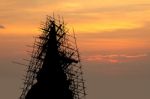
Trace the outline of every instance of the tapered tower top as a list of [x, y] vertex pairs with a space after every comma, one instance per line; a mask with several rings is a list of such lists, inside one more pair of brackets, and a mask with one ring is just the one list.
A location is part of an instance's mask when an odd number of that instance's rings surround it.
[[27, 73], [25, 79], [25, 81], [22, 93], [20, 97], [20, 99], [48, 99], [52, 98], [57, 99], [84, 99], [86, 94], [85, 95], [85, 90], [84, 81], [82, 75], [83, 74], [81, 68], [80, 59], [78, 50], [76, 42], [76, 38], [74, 33], [70, 34], [68, 30], [65, 26], [64, 22], [59, 19], [58, 20], [53, 17], [47, 17], [47, 19], [45, 23], [41, 29], [42, 30], [42, 34], [37, 37], [33, 47], [33, 51], [31, 57], [32, 57], [30, 61], [27, 69]]

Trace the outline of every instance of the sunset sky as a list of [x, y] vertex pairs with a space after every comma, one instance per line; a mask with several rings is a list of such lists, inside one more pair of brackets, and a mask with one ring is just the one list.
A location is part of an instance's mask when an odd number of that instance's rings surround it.
[[77, 38], [78, 45], [83, 65], [84, 77], [86, 81], [87, 93], [87, 99], [150, 99], [150, 31], [150, 0], [91, 0], [93, 1], [85, 0], [18, 0], [0, 0], [0, 46], [0, 99], [16, 99], [20, 96], [21, 92], [21, 88], [23, 85], [23, 75], [25, 75], [25, 71], [26, 67], [18, 65], [13, 63], [13, 61], [18, 61], [22, 63], [29, 64], [22, 59], [31, 57], [26, 51], [30, 51], [33, 49], [26, 46], [28, 45], [32, 45], [34, 40], [33, 36], [34, 37], [40, 34], [40, 29], [41, 25], [45, 20], [47, 15], [53, 15], [54, 12], [55, 17], [59, 18], [64, 20], [68, 28], [72, 33], [74, 27]]

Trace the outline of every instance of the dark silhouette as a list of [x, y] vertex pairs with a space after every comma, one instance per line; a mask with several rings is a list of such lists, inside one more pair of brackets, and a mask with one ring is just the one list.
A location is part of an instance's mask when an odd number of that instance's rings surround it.
[[43, 27], [42, 30], [43, 33], [38, 37], [37, 38], [34, 44], [33, 52], [32, 53], [32, 57], [29, 65], [28, 68], [24, 86], [20, 99], [72, 99], [81, 99], [85, 98], [85, 93], [84, 80], [83, 80], [81, 68], [79, 55], [78, 50], [76, 44], [76, 40], [75, 36], [67, 35], [68, 31], [65, 26], [64, 22], [60, 22], [60, 20], [57, 20], [53, 17], [48, 17], [46, 22]]

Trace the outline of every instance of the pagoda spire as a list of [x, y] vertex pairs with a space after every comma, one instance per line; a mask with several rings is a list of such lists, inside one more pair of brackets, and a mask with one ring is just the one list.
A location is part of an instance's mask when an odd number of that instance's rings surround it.
[[31, 56], [32, 57], [28, 66], [27, 73], [25, 78], [25, 82], [24, 86], [20, 99], [52, 99], [50, 98], [59, 99], [85, 99], [85, 90], [84, 81], [82, 75], [82, 71], [80, 61], [79, 53], [77, 48], [75, 35], [71, 36], [68, 32], [63, 21], [57, 20], [53, 17], [47, 17], [47, 19], [45, 23], [41, 29], [42, 29], [42, 34], [39, 36], [37, 38], [33, 48], [34, 49]]

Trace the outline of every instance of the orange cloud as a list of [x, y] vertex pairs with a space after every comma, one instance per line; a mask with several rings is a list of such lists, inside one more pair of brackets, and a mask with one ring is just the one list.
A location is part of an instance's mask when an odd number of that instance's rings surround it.
[[82, 58], [86, 61], [95, 62], [110, 63], [118, 63], [132, 61], [140, 59], [142, 59], [148, 56], [147, 54], [139, 54], [133, 55], [119, 54], [113, 54], [109, 55], [96, 55], [86, 56]]
[[2, 25], [0, 25], [0, 29], [4, 29], [5, 27]]
[[[56, 1], [50, 0], [41, 0], [43, 1], [37, 0], [33, 0], [29, 2], [25, 0], [12, 0], [14, 1], [6, 0], [2, 0], [0, 5], [1, 7], [0, 11], [1, 11], [0, 21], [8, 25], [8, 27], [12, 26], [20, 26], [20, 28], [28, 28], [28, 26], [31, 26], [31, 32], [36, 29], [39, 25], [39, 23], [38, 22], [42, 20], [45, 15], [50, 15], [54, 12], [59, 14], [65, 18], [66, 22], [67, 22], [73, 26], [77, 32], [84, 33], [91, 31], [91, 32], [106, 31], [113, 31], [117, 29], [130, 29], [134, 28], [141, 27], [145, 22], [150, 21], [149, 16], [149, 8], [150, 2], [146, 0], [139, 0], [135, 2], [135, 0], [127, 0], [123, 1], [113, 0], [107, 0], [102, 2], [101, 4], [101, 0], [97, 0], [94, 2], [88, 2], [87, 0], [83, 1], [79, 0], [67, 0], [63, 1], [55, 0]], [[22, 30], [18, 31], [18, 28], [16, 28], [12, 31], [18, 33], [21, 32], [25, 32]], [[22, 25], [20, 24], [28, 24], [26, 25]], [[115, 2], [120, 2], [118, 3]]]

